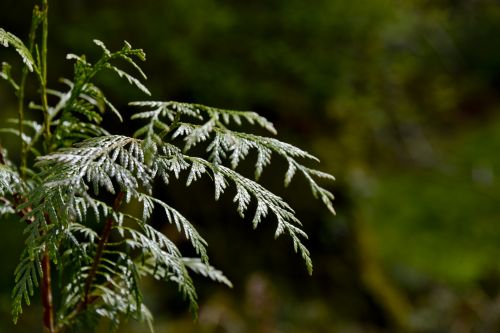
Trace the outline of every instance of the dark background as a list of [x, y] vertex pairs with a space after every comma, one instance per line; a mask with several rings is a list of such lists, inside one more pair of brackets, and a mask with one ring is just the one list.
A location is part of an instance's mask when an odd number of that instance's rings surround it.
[[[287, 165], [275, 158], [273, 167], [264, 171], [263, 184], [290, 201], [304, 225], [316, 270], [311, 278], [286, 239], [273, 240], [275, 224], [272, 218], [255, 231], [232, 208], [230, 194], [215, 205], [212, 188], [203, 182], [186, 190], [181, 183], [156, 190], [196, 224], [207, 240], [212, 264], [224, 271], [236, 286], [231, 290], [197, 278], [201, 305], [199, 321], [193, 322], [187, 305], [177, 293], [175, 285], [144, 282], [146, 301], [154, 312], [157, 332], [251, 332], [264, 333], [293, 332], [500, 332], [500, 185], [497, 179], [500, 171], [500, 5], [494, 0], [353, 0], [282, 1], [192, 0], [138, 1], [50, 0], [49, 75], [51, 87], [62, 88], [57, 78], [72, 76], [72, 63], [65, 60], [65, 53], [87, 54], [90, 61], [100, 55], [92, 39], [102, 40], [111, 49], [120, 48], [124, 39], [146, 51], [148, 59], [143, 67], [148, 76], [147, 84], [156, 100], [176, 100], [229, 108], [256, 111], [274, 121], [280, 137], [321, 157], [320, 169], [333, 173], [338, 181], [328, 186], [335, 193], [337, 216], [332, 216], [310, 195], [304, 181], [296, 181], [286, 190], [281, 181]], [[12, 273], [23, 245], [22, 226], [15, 220], [1, 220], [0, 332], [40, 332], [40, 308], [36, 297], [16, 327], [10, 324], [10, 292], [13, 282]], [[32, 1], [2, 0], [0, 4], [0, 26], [26, 40], [30, 22]], [[147, 98], [110, 74], [97, 78], [110, 99], [131, 115], [126, 102]], [[15, 115], [15, 98], [5, 82], [0, 83], [0, 111], [3, 119]], [[130, 122], [121, 125], [111, 118], [106, 120], [115, 133], [131, 133], [137, 124]], [[12, 49], [0, 49], [0, 58], [19, 70], [20, 63]], [[132, 322], [120, 332], [146, 332], [146, 327]], [[16, 138], [2, 134], [2, 145], [16, 149]], [[158, 220], [154, 225], [168, 233], [173, 231]]]

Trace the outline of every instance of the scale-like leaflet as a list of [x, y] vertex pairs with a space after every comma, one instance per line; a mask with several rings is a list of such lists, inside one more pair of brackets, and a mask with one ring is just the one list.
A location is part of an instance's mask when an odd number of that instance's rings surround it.
[[[320, 198], [323, 203], [329, 210], [333, 214], [335, 214], [335, 211], [333, 207], [332, 200], [335, 198], [331, 192], [320, 186], [317, 183], [313, 178], [314, 175], [315, 177], [332, 181], [336, 179], [330, 174], [306, 167], [298, 163], [297, 161], [288, 159], [289, 163], [289, 170], [293, 167], [301, 171], [304, 176], [308, 182], [310, 186], [312, 192], [315, 198]], [[286, 178], [285, 180], [285, 185], [288, 185]]]
[[203, 276], [207, 277], [216, 282], [224, 284], [232, 289], [233, 286], [229, 279], [219, 270], [216, 269], [212, 266], [205, 263], [198, 258], [189, 258], [185, 257], [181, 260], [186, 266], [194, 272]]
[[115, 259], [102, 258], [95, 275], [100, 279], [100, 283], [94, 283], [90, 291], [89, 296], [91, 300], [87, 306], [87, 310], [83, 315], [77, 316], [79, 307], [84, 296], [86, 283], [91, 266], [82, 265], [73, 267], [72, 278], [66, 285], [62, 292], [65, 301], [59, 309], [58, 316], [60, 325], [75, 327], [85, 326], [81, 323], [87, 320], [85, 313], [93, 313], [100, 317], [106, 317], [118, 322], [120, 322], [120, 316], [125, 315], [129, 315], [136, 319], [147, 321], [151, 328], [152, 315], [142, 302], [142, 296], [138, 284], [140, 279], [140, 275], [135, 263], [130, 258], [126, 253], [115, 250], [105, 250], [108, 254], [111, 252]]
[[[175, 128], [177, 122], [182, 115], [200, 120], [203, 120], [203, 118], [198, 110], [190, 108], [190, 104], [185, 103], [167, 102], [153, 102], [133, 102], [128, 104], [133, 106], [146, 107], [150, 110], [137, 113], [132, 116], [131, 119], [143, 119], [148, 121], [147, 124], [140, 128], [134, 133], [134, 137], [144, 137], [144, 141], [145, 151], [150, 155], [154, 155], [156, 152], [156, 145], [162, 145], [164, 140], [165, 135]], [[171, 122], [168, 125], [163, 119]]]
[[11, 66], [11, 65], [6, 62], [2, 62], [2, 68], [0, 72], [0, 78], [6, 80], [11, 86], [15, 91], [19, 90], [19, 86], [16, 82], [14, 78], [12, 77]]
[[63, 242], [59, 245], [59, 249], [62, 254], [60, 256], [64, 258], [58, 261], [65, 263], [66, 266], [75, 266], [73, 265], [81, 266], [90, 264], [96, 247], [96, 240], [100, 239], [97, 232], [86, 226], [77, 222], [73, 222], [65, 228], [60, 228], [64, 237]]
[[[189, 128], [189, 123], [181, 124], [173, 136], [186, 135], [185, 141], [186, 143], [185, 151], [194, 146], [198, 143], [207, 140], [214, 128], [223, 124], [229, 125], [232, 122], [241, 125], [243, 119], [252, 125], [256, 124], [276, 135], [276, 130], [270, 121], [254, 112], [219, 109], [198, 104], [193, 104], [170, 101], [166, 102], [148, 101], [128, 103], [131, 105], [150, 109], [150, 110], [135, 114], [131, 119], [146, 119], [150, 122], [136, 132], [134, 136], [140, 136], [144, 135], [148, 140], [154, 138], [158, 144], [165, 133], [176, 127], [181, 117], [187, 117], [201, 121], [207, 120], [203, 125]], [[160, 118], [166, 118], [172, 123], [169, 125]]]
[[[106, 98], [101, 90], [96, 86], [90, 82], [85, 83], [81, 86], [80, 91], [78, 96], [76, 96], [75, 85], [71, 80], [65, 79], [59, 80], [70, 88], [68, 91], [64, 92], [53, 89], [48, 89], [47, 93], [56, 97], [60, 100], [53, 107], [49, 107], [49, 113], [52, 120], [51, 124], [54, 126], [62, 126], [85, 134], [88, 130], [92, 130], [88, 134], [87, 138], [101, 135], [108, 132], [99, 125], [102, 120], [102, 115], [106, 110], [106, 106], [122, 121], [121, 115], [118, 111]], [[87, 122], [75, 117], [70, 117], [68, 112], [65, 114], [65, 118], [63, 123], [57, 118], [58, 114], [65, 109], [82, 114], [87, 118]], [[41, 106], [32, 103], [30, 107], [41, 110]]]
[[[35, 121], [24, 120], [23, 125], [25, 132], [21, 136], [22, 140], [27, 144], [27, 151], [31, 151], [35, 156], [39, 156], [40, 152], [34, 148], [35, 145], [43, 134], [43, 128], [41, 124]], [[0, 129], [1, 132], [10, 133], [15, 135], [19, 137], [19, 118], [8, 118], [7, 122], [17, 126], [14, 128], [12, 127]], [[27, 128], [31, 129], [32, 134], [27, 134], [26, 131]]]
[[38, 73], [38, 69], [35, 63], [34, 59], [32, 55], [22, 41], [18, 37], [11, 33], [4, 30], [4, 29], [0, 28], [0, 45], [7, 47], [10, 45], [13, 46], [20, 56], [30, 72], [37, 71]]
[[[56, 213], [61, 215], [55, 218], [49, 207], [60, 200], [52, 197], [61, 195], [59, 193], [52, 193], [44, 199], [44, 203], [39, 206], [28, 213], [26, 219], [29, 223], [23, 232], [28, 235], [26, 241], [26, 247], [21, 256], [20, 262], [15, 272], [15, 286], [12, 293], [13, 303], [12, 311], [15, 322], [22, 311], [22, 304], [23, 300], [28, 306], [30, 303], [29, 297], [33, 295], [35, 287], [38, 287], [38, 278], [42, 278], [43, 273], [41, 267], [40, 258], [47, 253], [51, 261], [61, 267], [60, 246], [64, 240], [71, 242], [77, 241], [74, 237], [68, 237], [68, 231], [67, 224], [61, 222], [64, 218], [64, 213]], [[54, 223], [49, 226], [48, 220]], [[47, 209], [45, 214], [43, 209]]]

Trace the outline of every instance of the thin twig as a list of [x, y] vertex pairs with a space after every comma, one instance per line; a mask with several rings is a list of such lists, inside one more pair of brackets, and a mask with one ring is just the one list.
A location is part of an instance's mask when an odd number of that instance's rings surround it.
[[49, 254], [47, 249], [45, 249], [44, 254], [42, 258], [42, 265], [43, 277], [41, 287], [43, 313], [44, 331], [51, 333], [56, 333], [54, 322], [54, 313], [52, 293], [51, 282], [51, 270]]
[[[44, 119], [44, 131], [46, 144], [50, 141], [50, 122], [46, 86], [47, 88], [47, 51], [48, 29], [48, 0], [42, 0], [42, 11], [43, 15], [42, 28], [41, 55], [41, 62], [40, 66], [41, 72], [41, 100]], [[43, 274], [42, 289], [43, 320], [44, 330], [49, 333], [56, 333], [54, 322], [54, 311], [52, 299], [51, 276], [51, 268], [49, 254], [46, 248], [42, 260], [42, 270]], [[51, 148], [46, 145], [46, 151]]]
[[[47, 95], [47, 50], [48, 28], [48, 0], [43, 0], [43, 9], [42, 7], [43, 15], [42, 29], [41, 62], [41, 92], [40, 90], [41, 97], [42, 107], [44, 118], [44, 134], [46, 142], [48, 144], [51, 136], [50, 129], [50, 119]], [[45, 147], [48, 149], [51, 147]]]
[[[25, 93], [25, 89], [26, 81], [28, 73], [28, 68], [26, 65], [23, 67], [22, 74], [20, 84], [18, 90], [18, 121], [19, 135], [21, 143], [21, 176], [24, 180], [27, 164], [27, 152], [28, 154], [27, 143], [23, 140], [24, 126], [24, 113]], [[40, 12], [38, 6], [35, 6], [33, 13], [30, 31], [29, 36], [29, 52], [32, 53], [34, 48], [35, 43], [36, 31], [40, 22], [39, 18], [40, 16]]]

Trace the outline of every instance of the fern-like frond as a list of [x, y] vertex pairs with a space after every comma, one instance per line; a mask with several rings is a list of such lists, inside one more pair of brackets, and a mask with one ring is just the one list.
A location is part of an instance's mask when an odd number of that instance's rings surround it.
[[20, 261], [14, 273], [15, 277], [15, 285], [12, 292], [12, 296], [13, 302], [12, 307], [12, 311], [14, 322], [17, 322], [18, 317], [22, 312], [22, 306], [23, 300], [26, 305], [30, 305], [30, 298], [34, 293], [34, 289], [39, 286], [38, 279], [43, 276], [40, 260], [38, 256], [32, 256], [26, 251], [24, 251]]
[[199, 120], [210, 119], [216, 120], [228, 125], [232, 122], [241, 125], [243, 119], [252, 125], [256, 124], [274, 134], [276, 134], [276, 130], [271, 122], [254, 112], [229, 110], [210, 107], [204, 105], [198, 104], [183, 103], [171, 101], [167, 102], [149, 101], [131, 102], [129, 105], [148, 108], [153, 111], [140, 112], [134, 115], [131, 119], [152, 119], [157, 120], [159, 116], [164, 117], [172, 121], [178, 117], [183, 116], [188, 116]]
[[[278, 222], [275, 237], [285, 233], [292, 238], [295, 250], [300, 252], [309, 271], [313, 271], [309, 252], [300, 239], [307, 236], [299, 227], [300, 223], [291, 207], [283, 200], [255, 182], [234, 171], [253, 149], [258, 154], [255, 164], [255, 178], [259, 179], [265, 167], [270, 164], [271, 156], [275, 154], [286, 160], [289, 166], [284, 179], [285, 187], [289, 184], [298, 170], [309, 184], [313, 195], [321, 200], [331, 212], [335, 214], [332, 203], [333, 194], [318, 184], [316, 178], [334, 180], [333, 176], [306, 166], [299, 161], [304, 160], [319, 161], [316, 157], [297, 147], [273, 138], [232, 130], [228, 127], [233, 123], [240, 125], [244, 119], [250, 124], [257, 124], [275, 134], [275, 130], [270, 122], [254, 113], [218, 109], [196, 104], [169, 102], [135, 102], [130, 104], [150, 109], [136, 114], [131, 118], [147, 120], [147, 124], [138, 131], [135, 135], [144, 137], [152, 153], [156, 155], [154, 162], [159, 173], [167, 184], [170, 173], [178, 178], [181, 171], [190, 169], [186, 184], [190, 184], [208, 170], [212, 171], [216, 200], [226, 189], [229, 182], [233, 182], [236, 188], [236, 194], [234, 198], [238, 213], [243, 217], [253, 197], [256, 202], [256, 210], [253, 221], [255, 228], [270, 211], [276, 216]], [[173, 148], [166, 138], [167, 133], [172, 133], [172, 139], [184, 138], [184, 153], [202, 143], [206, 143], [206, 148], [210, 159], [186, 156], [178, 147]], [[226, 160], [231, 168], [224, 166]], [[183, 121], [184, 117], [191, 122]]]
[[[297, 170], [300, 171], [308, 182], [315, 197], [319, 197], [332, 213], [335, 213], [332, 204], [333, 194], [324, 188], [317, 184], [313, 177], [330, 180], [334, 180], [334, 177], [326, 173], [305, 166], [297, 159], [306, 159], [318, 161], [316, 157], [292, 145], [273, 138], [246, 133], [235, 132], [225, 128], [214, 128], [213, 138], [207, 149], [209, 151], [212, 162], [216, 164], [221, 164], [224, 156], [229, 156], [230, 164], [234, 170], [242, 160], [246, 158], [250, 150], [253, 149], [257, 151], [258, 155], [255, 165], [255, 178], [259, 179], [264, 167], [270, 163], [272, 153], [279, 155], [288, 162], [289, 167], [285, 175], [284, 186], [288, 186]], [[178, 129], [173, 135], [177, 137], [180, 133], [185, 136], [186, 145], [185, 147], [189, 149], [195, 140], [201, 141], [205, 141], [208, 136], [206, 133], [200, 136], [198, 130], [204, 127], [190, 124], [181, 124]]]
[[[300, 159], [318, 161], [316, 157], [305, 151], [295, 146], [270, 137], [235, 131], [228, 128], [231, 123], [241, 124], [243, 118], [251, 124], [258, 124], [275, 134], [275, 130], [271, 123], [264, 118], [252, 112], [246, 112], [217, 109], [196, 104], [169, 102], [135, 102], [130, 105], [149, 108], [153, 110], [136, 113], [132, 118], [149, 120], [149, 123], [136, 133], [138, 137], [142, 135], [160, 145], [166, 133], [173, 131], [172, 138], [183, 138], [185, 144], [184, 148], [185, 152], [203, 142], [207, 143], [207, 151], [211, 162], [217, 165], [222, 164], [227, 159], [232, 169], [236, 169], [240, 163], [248, 156], [251, 150], [255, 150], [257, 154], [257, 159], [255, 163], [255, 179], [259, 179], [265, 167], [270, 164], [272, 153], [276, 154], [288, 161], [289, 167], [285, 175], [284, 184], [288, 186], [296, 172], [300, 171], [310, 186], [313, 195], [321, 200], [333, 214], [335, 213], [332, 203], [333, 197], [332, 193], [318, 184], [315, 178], [334, 180], [333, 176], [308, 167], [301, 163]], [[189, 117], [194, 122], [182, 122], [183, 117]], [[184, 164], [184, 169], [188, 167]], [[170, 121], [170, 124], [164, 121]]]
[[300, 253], [304, 260], [309, 273], [312, 273], [312, 263], [309, 252], [302, 242], [300, 238], [307, 238], [307, 234], [295, 225], [301, 225], [293, 210], [283, 199], [264, 188], [263, 186], [243, 176], [231, 169], [221, 165], [216, 165], [199, 158], [186, 156], [186, 159], [203, 164], [213, 172], [216, 194], [216, 199], [223, 192], [226, 186], [226, 180], [230, 180], [235, 184], [237, 192], [234, 199], [238, 206], [238, 211], [242, 217], [249, 205], [252, 196], [257, 202], [257, 208], [252, 223], [255, 228], [269, 212], [273, 213], [277, 219], [278, 225], [275, 234], [275, 238], [286, 232], [292, 238], [295, 251]]

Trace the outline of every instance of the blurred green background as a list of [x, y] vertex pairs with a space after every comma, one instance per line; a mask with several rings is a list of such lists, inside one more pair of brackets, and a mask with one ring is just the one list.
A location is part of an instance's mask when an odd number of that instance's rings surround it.
[[[66, 53], [86, 54], [94, 60], [99, 51], [91, 41], [96, 37], [113, 49], [120, 48], [124, 39], [145, 50], [149, 58], [144, 67], [154, 99], [193, 102], [228, 108], [257, 111], [276, 123], [281, 138], [315, 153], [322, 161], [320, 168], [334, 174], [338, 180], [330, 187], [336, 196], [334, 217], [308, 194], [307, 184], [297, 181], [284, 190], [281, 177], [287, 166], [279, 163], [264, 172], [264, 185], [288, 199], [303, 221], [316, 270], [311, 278], [286, 239], [273, 240], [274, 220], [254, 231], [234, 213], [229, 196], [215, 205], [211, 188], [202, 183], [188, 192], [180, 183], [159, 190], [198, 226], [208, 242], [212, 264], [225, 272], [235, 285], [232, 291], [198, 278], [201, 310], [198, 322], [194, 322], [175, 286], [145, 281], [146, 300], [156, 315], [156, 332], [294, 333], [299, 332], [500, 332], [500, 158], [500, 2], [493, 0], [323, 0], [309, 1], [165, 0], [161, 1], [75, 0], [50, 0], [49, 72], [52, 86], [61, 88], [58, 78], [71, 76], [72, 64], [64, 59]], [[16, 327], [10, 322], [10, 290], [13, 284], [13, 272], [23, 243], [22, 226], [15, 220], [1, 221], [0, 332], [40, 332], [39, 303], [30, 306]], [[0, 1], [0, 26], [25, 39], [28, 33], [32, 1], [4, 0]], [[129, 100], [146, 98], [113, 77], [102, 75], [99, 79], [109, 97], [124, 109]], [[0, 102], [2, 119], [15, 112], [15, 98], [5, 82], [0, 83]], [[0, 49], [0, 58], [20, 67], [11, 49]], [[146, 326], [131, 322], [120, 332], [146, 332]], [[2, 145], [16, 148], [14, 137], [1, 136]], [[110, 121], [116, 132], [133, 131]], [[170, 233], [168, 226], [155, 223], [158, 228]]]

